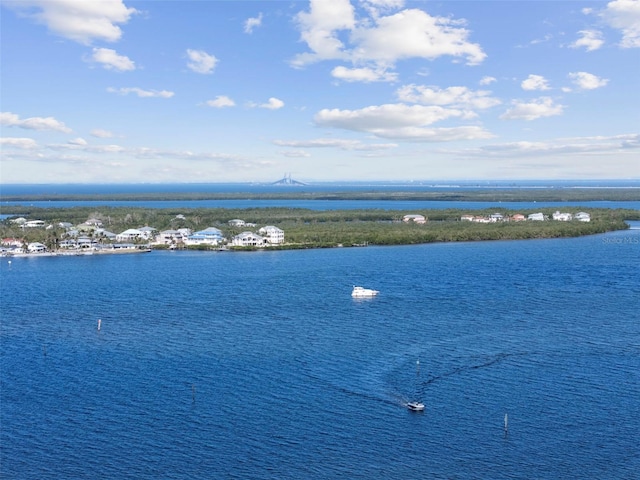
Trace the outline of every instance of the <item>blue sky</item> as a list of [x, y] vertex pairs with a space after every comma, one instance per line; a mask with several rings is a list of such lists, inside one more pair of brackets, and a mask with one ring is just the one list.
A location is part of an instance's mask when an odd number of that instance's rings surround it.
[[640, 171], [640, 0], [588, 1], [433, 1], [371, 0], [254, 1], [0, 0], [1, 54], [1, 183], [270, 182], [289, 174], [300, 181], [392, 181], [538, 179], [639, 179]]

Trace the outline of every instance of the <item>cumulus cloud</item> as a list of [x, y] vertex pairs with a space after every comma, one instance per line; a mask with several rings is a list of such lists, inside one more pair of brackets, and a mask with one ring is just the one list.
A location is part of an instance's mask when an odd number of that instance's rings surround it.
[[230, 98], [228, 96], [220, 95], [213, 100], [209, 100], [205, 102], [206, 105], [212, 107], [217, 108], [232, 107], [236, 105], [234, 101]]
[[394, 66], [397, 61], [410, 58], [422, 58], [431, 60], [444, 56], [466, 59], [467, 64], [474, 65], [481, 63], [487, 57], [479, 45], [468, 41], [469, 31], [462, 26], [463, 22], [446, 17], [434, 17], [420, 9], [405, 9], [392, 14], [385, 14], [388, 10], [402, 7], [402, 1], [365, 1], [365, 17], [356, 19], [356, 10], [348, 0], [311, 0], [309, 11], [300, 12], [296, 17], [297, 25], [301, 33], [301, 40], [306, 43], [310, 51], [296, 55], [290, 64], [295, 67], [302, 67], [311, 63], [326, 60], [340, 60], [353, 63], [354, 69], [334, 70], [334, 75], [341, 75], [351, 81], [370, 81], [382, 78], [374, 76], [371, 72], [383, 72]]
[[0, 145], [16, 148], [28, 150], [37, 148], [37, 144], [34, 139], [29, 138], [19, 137], [7, 137], [3, 138], [0, 138]]
[[244, 32], [248, 34], [251, 34], [255, 28], [261, 26], [263, 17], [262, 13], [259, 13], [258, 17], [250, 18], [247, 19], [244, 24]]
[[213, 55], [211, 55], [202, 50], [196, 50], [188, 49], [186, 52], [189, 60], [187, 64], [187, 67], [194, 72], [202, 74], [211, 74], [219, 60]]
[[400, 88], [396, 93], [399, 99], [404, 102], [415, 103], [419, 103], [425, 105], [448, 105], [459, 108], [472, 109], [486, 109], [501, 104], [500, 100], [490, 96], [491, 92], [483, 90], [474, 91], [462, 86], [454, 86], [443, 89], [412, 84]]
[[113, 137], [113, 133], [107, 130], [101, 129], [94, 129], [89, 133], [93, 136], [99, 138], [109, 138]]
[[401, 59], [412, 58], [434, 59], [446, 55], [466, 58], [468, 64], [475, 65], [481, 63], [486, 57], [480, 46], [467, 41], [469, 31], [460, 26], [460, 22], [444, 17], [433, 17], [421, 10], [415, 9], [407, 9], [393, 15], [377, 18], [375, 28], [359, 27], [353, 33], [353, 38], [357, 48], [352, 52], [352, 56], [359, 60], [370, 60], [391, 64]]
[[336, 128], [369, 133], [381, 138], [415, 141], [445, 141], [466, 139], [489, 138], [490, 134], [480, 127], [476, 126], [466, 126], [447, 128], [426, 128], [434, 123], [451, 118], [466, 118], [469, 113], [462, 110], [432, 106], [396, 104], [386, 104], [378, 106], [372, 106], [357, 110], [324, 109], [315, 114], [314, 121], [319, 126]]
[[117, 89], [112, 87], [107, 88], [107, 92], [122, 95], [127, 95], [130, 93], [136, 94], [138, 97], [145, 98], [157, 97], [160, 98], [170, 98], [174, 96], [174, 92], [169, 91], [165, 90], [157, 91], [159, 90], [144, 90], [140, 88], [136, 87], [129, 87], [121, 88]]
[[606, 86], [609, 80], [607, 79], [600, 78], [595, 75], [585, 72], [571, 72], [568, 76], [577, 87], [582, 90], [591, 90], [599, 88]]
[[494, 77], [490, 76], [485, 76], [479, 81], [480, 85], [488, 85], [497, 81], [498, 80]]
[[72, 145], [84, 146], [88, 144], [88, 142], [82, 138], [81, 137], [77, 137], [79, 138], [69, 140], [68, 143]]
[[20, 119], [18, 115], [11, 112], [2, 112], [0, 115], [0, 125], [12, 127], [13, 126], [25, 129], [38, 130], [49, 130], [58, 131], [64, 133], [72, 133], [71, 129], [67, 127], [64, 123], [57, 120], [53, 117], [32, 117], [24, 119]]
[[103, 67], [108, 70], [123, 71], [130, 71], [135, 70], [135, 63], [126, 56], [119, 55], [115, 50], [106, 48], [93, 48], [93, 52], [91, 58], [92, 61], [102, 64]]
[[253, 108], [255, 107], [273, 110], [281, 109], [284, 105], [283, 101], [275, 97], [271, 97], [266, 103], [259, 104], [250, 102], [246, 105]]
[[531, 74], [521, 84], [521, 88], [524, 90], [549, 90], [550, 88], [548, 84], [548, 80], [543, 77], [543, 76]]
[[336, 78], [348, 82], [360, 82], [367, 83], [384, 81], [385, 82], [393, 82], [397, 80], [397, 73], [388, 72], [382, 69], [374, 69], [366, 67], [362, 68], [349, 68], [342, 66], [338, 66], [332, 70], [331, 75]]
[[640, 48], [640, 1], [636, 0], [615, 0], [609, 2], [606, 7], [600, 14], [601, 18], [611, 27], [618, 30], [622, 33], [622, 39], [619, 45], [623, 48]]
[[577, 33], [582, 36], [569, 46], [572, 48], [585, 48], [587, 52], [596, 50], [600, 48], [604, 43], [601, 32], [596, 30], [582, 30]]
[[561, 115], [565, 106], [554, 104], [553, 99], [549, 97], [542, 97], [527, 103], [516, 101], [511, 102], [513, 106], [500, 116], [501, 119], [512, 120], [533, 120], [544, 117]]
[[122, 0], [83, 1], [79, 0], [23, 0], [15, 2], [6, 2], [6, 6], [14, 9], [24, 16], [44, 25], [54, 34], [88, 46], [95, 40], [114, 42], [120, 39], [122, 35], [122, 31], [119, 25], [126, 24], [132, 16], [137, 13], [136, 9], [127, 7]]

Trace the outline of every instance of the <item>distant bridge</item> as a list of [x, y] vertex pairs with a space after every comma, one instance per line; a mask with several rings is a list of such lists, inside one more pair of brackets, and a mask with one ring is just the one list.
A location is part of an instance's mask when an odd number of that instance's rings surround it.
[[272, 183], [272, 185], [294, 185], [301, 186], [306, 185], [308, 184], [293, 179], [291, 178], [291, 174], [285, 174], [285, 176], [281, 179], [277, 181]]

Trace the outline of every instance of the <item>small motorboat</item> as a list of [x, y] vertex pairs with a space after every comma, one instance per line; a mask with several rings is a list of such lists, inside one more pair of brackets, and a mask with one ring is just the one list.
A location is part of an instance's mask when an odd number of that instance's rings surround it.
[[424, 411], [425, 407], [423, 403], [415, 401], [411, 401], [413, 402], [408, 402], [406, 405], [409, 410], [418, 412], [419, 411]]
[[379, 291], [371, 289], [369, 289], [359, 286], [354, 286], [352, 292], [352, 297], [358, 298], [371, 297], [376, 296], [379, 292]]

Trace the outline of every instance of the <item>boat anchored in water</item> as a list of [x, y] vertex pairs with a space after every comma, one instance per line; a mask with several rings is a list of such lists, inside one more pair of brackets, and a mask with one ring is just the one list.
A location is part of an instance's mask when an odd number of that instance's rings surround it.
[[406, 405], [409, 410], [418, 412], [420, 411], [424, 411], [425, 407], [426, 406], [422, 403], [417, 401], [411, 401], [413, 402], [408, 402]]
[[369, 289], [359, 286], [354, 286], [353, 289], [352, 293], [352, 297], [360, 298], [367, 297], [372, 297], [378, 295], [379, 291], [371, 289]]

